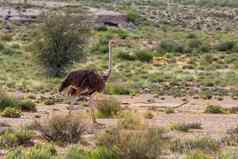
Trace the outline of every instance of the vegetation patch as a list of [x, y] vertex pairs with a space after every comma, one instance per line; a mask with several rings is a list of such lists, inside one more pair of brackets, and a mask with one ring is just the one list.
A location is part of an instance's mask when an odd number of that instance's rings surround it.
[[20, 110], [17, 108], [12, 107], [8, 107], [6, 108], [1, 112], [1, 116], [3, 117], [12, 118], [20, 118], [22, 114]]
[[220, 148], [220, 143], [218, 141], [211, 138], [210, 138], [202, 137], [204, 138], [188, 139], [178, 139], [174, 141], [173, 142], [171, 145], [171, 150], [174, 152], [178, 152], [182, 153], [191, 152], [193, 150], [197, 150], [207, 152], [217, 152]]
[[18, 130], [10, 130], [10, 129], [5, 131], [4, 133], [0, 135], [0, 147], [5, 148], [10, 148], [31, 143], [31, 140], [33, 136], [33, 132], [25, 128], [22, 128]]
[[121, 109], [120, 104], [115, 98], [109, 97], [111, 98], [107, 97], [109, 98], [101, 99], [98, 101], [97, 102], [97, 116], [100, 118], [109, 118], [113, 117], [117, 115]]
[[209, 105], [209, 107], [208, 105], [205, 111], [205, 113], [222, 114], [223, 114], [227, 113], [226, 109], [220, 106], [213, 105]]
[[40, 122], [36, 122], [34, 126], [35, 129], [39, 130], [42, 135], [46, 140], [56, 142], [59, 144], [65, 144], [76, 143], [81, 140], [81, 136], [86, 130], [86, 126], [85, 122], [81, 119], [74, 116], [62, 115], [54, 115], [46, 121]]
[[173, 124], [171, 127], [172, 130], [175, 130], [185, 132], [189, 132], [190, 129], [202, 129], [201, 124], [202, 123], [176, 123], [178, 124]]
[[50, 144], [39, 144], [27, 149], [18, 148], [15, 150], [9, 151], [6, 156], [6, 159], [52, 159], [56, 158], [57, 154], [56, 150], [54, 146]]
[[107, 132], [101, 136], [98, 137], [98, 144], [101, 145], [105, 146], [111, 149], [115, 147], [117, 148], [119, 152], [120, 158], [129, 159], [151, 159], [156, 158], [162, 154], [162, 150], [166, 145], [168, 140], [163, 137], [164, 131], [163, 129], [149, 129], [142, 131], [125, 131], [117, 129], [113, 129], [113, 130]]

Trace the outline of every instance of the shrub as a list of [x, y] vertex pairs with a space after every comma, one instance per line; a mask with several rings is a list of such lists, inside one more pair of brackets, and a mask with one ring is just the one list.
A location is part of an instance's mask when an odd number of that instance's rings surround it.
[[13, 49], [11, 48], [4, 48], [1, 52], [3, 53], [1, 54], [8, 55], [13, 55], [17, 52]]
[[165, 111], [166, 114], [170, 114], [175, 113], [175, 109], [173, 108], [167, 108]]
[[114, 129], [112, 130], [107, 132], [101, 136], [98, 137], [98, 144], [101, 145], [105, 146], [111, 149], [116, 147], [119, 153], [120, 157], [120, 158], [127, 159], [151, 159], [158, 158], [161, 154], [162, 149], [164, 148], [167, 142], [167, 139], [163, 138], [164, 130], [160, 129], [148, 129], [144, 131], [125, 131], [118, 129]]
[[36, 54], [38, 58], [40, 63], [48, 70], [49, 75], [54, 76], [61, 76], [67, 66], [70, 66], [75, 60], [79, 60], [83, 55], [83, 47], [86, 43], [90, 32], [89, 18], [86, 13], [82, 12], [79, 16], [74, 16], [68, 13], [64, 14], [58, 14], [60, 13], [50, 15], [47, 17], [39, 31], [41, 37], [37, 37], [37, 41], [35, 43], [36, 50]]
[[196, 39], [192, 40], [190, 40], [188, 44], [189, 48], [196, 49], [201, 47], [202, 46], [202, 42], [200, 40]]
[[8, 33], [4, 34], [1, 34], [1, 40], [6, 41], [11, 41], [13, 39], [13, 35]]
[[8, 129], [10, 130], [5, 131], [0, 137], [0, 147], [6, 148], [20, 146], [18, 145], [23, 145], [29, 143], [32, 138], [33, 134], [33, 132], [25, 128], [20, 128], [22, 129], [16, 130], [15, 131]]
[[130, 8], [131, 9], [128, 9], [127, 13], [128, 21], [135, 23], [139, 23], [138, 22], [141, 18], [138, 12], [134, 9]]
[[154, 117], [153, 113], [149, 111], [147, 111], [146, 113], [145, 111], [144, 117], [147, 119], [153, 119]]
[[160, 43], [160, 47], [161, 51], [166, 52], [174, 52], [183, 53], [185, 49], [184, 50], [184, 46], [183, 46], [177, 42], [172, 40], [162, 40]]
[[198, 150], [206, 152], [214, 152], [218, 151], [220, 147], [220, 143], [217, 141], [213, 139], [204, 137], [203, 138], [189, 139], [186, 140], [182, 139], [178, 139], [171, 143], [171, 150], [175, 152], [179, 152], [183, 153], [185, 152], [189, 152], [193, 150]]
[[26, 101], [22, 101], [19, 103], [19, 107], [20, 107], [22, 111], [28, 111], [35, 112], [36, 110], [36, 104], [29, 100], [24, 100]]
[[17, 108], [14, 108], [8, 107], [6, 108], [5, 108], [1, 114], [2, 117], [15, 118], [20, 118], [22, 114]]
[[235, 129], [231, 129], [227, 131], [227, 135], [226, 136], [222, 138], [222, 142], [226, 145], [231, 146], [238, 146], [238, 127], [233, 128]]
[[0, 51], [4, 50], [5, 47], [4, 44], [0, 42]]
[[121, 109], [120, 104], [115, 98], [104, 98], [106, 99], [102, 99], [97, 102], [97, 111], [98, 109], [97, 116], [100, 118], [107, 118], [112, 117], [118, 114], [118, 113]]
[[3, 110], [7, 107], [17, 107], [18, 105], [18, 100], [14, 97], [12, 97], [6, 94], [2, 91], [0, 89], [0, 110]]
[[133, 61], [137, 58], [135, 56], [130, 54], [131, 53], [125, 52], [121, 52], [118, 54], [118, 58], [122, 59], [123, 60]]
[[108, 94], [113, 95], [126, 95], [130, 94], [130, 90], [131, 91], [129, 86], [127, 84], [123, 84], [122, 82], [122, 84], [116, 83], [112, 84], [109, 84], [106, 86], [106, 90], [104, 91]]
[[118, 127], [125, 129], [135, 130], [144, 128], [145, 124], [144, 126], [144, 121], [137, 115], [134, 113], [128, 112], [125, 112], [121, 113], [119, 117], [120, 117], [119, 121], [118, 122]]
[[209, 107], [208, 105], [205, 111], [205, 113], [211, 113], [218, 114], [222, 114], [226, 113], [226, 112], [225, 108], [224, 108], [220, 106], [213, 105], [209, 105]]
[[149, 62], [153, 59], [153, 55], [151, 54], [152, 53], [147, 50], [140, 50], [136, 52], [135, 55], [136, 59], [143, 62]]
[[171, 126], [172, 131], [173, 130], [177, 130], [180, 131], [187, 132], [191, 129], [203, 129], [201, 127], [201, 123], [177, 123], [179, 124], [175, 124]]
[[226, 42], [222, 42], [218, 44], [217, 43], [216, 49], [219, 51], [231, 51], [235, 48], [236, 44], [236, 42], [232, 41], [224, 41]]
[[42, 122], [36, 122], [35, 124], [36, 129], [38, 129], [45, 139], [49, 140], [50, 141], [58, 142], [59, 144], [76, 143], [80, 140], [81, 136], [86, 130], [86, 126], [84, 122], [80, 119], [75, 117], [76, 116], [58, 115], [54, 115], [46, 121]]

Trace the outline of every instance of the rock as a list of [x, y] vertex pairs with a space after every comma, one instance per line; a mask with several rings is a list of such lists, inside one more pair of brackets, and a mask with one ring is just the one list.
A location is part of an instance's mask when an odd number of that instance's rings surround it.
[[128, 19], [127, 15], [122, 13], [109, 10], [107, 10], [91, 8], [90, 11], [95, 17], [96, 25], [99, 26], [107, 25], [111, 26], [122, 27], [126, 27], [128, 24]]

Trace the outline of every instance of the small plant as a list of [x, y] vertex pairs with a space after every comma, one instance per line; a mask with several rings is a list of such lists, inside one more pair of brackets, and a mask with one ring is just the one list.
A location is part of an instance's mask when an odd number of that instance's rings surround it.
[[171, 145], [171, 150], [175, 152], [180, 152], [182, 153], [187, 152], [191, 152], [193, 150], [197, 150], [205, 152], [214, 152], [218, 151], [220, 147], [220, 143], [217, 141], [213, 139], [204, 137], [203, 138], [189, 139], [186, 140], [182, 139], [178, 139], [174, 141]]
[[224, 108], [220, 106], [213, 105], [209, 105], [209, 107], [208, 105], [205, 111], [205, 113], [221, 114], [227, 113], [226, 112], [225, 108]]
[[202, 129], [201, 124], [202, 123], [178, 123], [180, 124], [175, 124], [171, 126], [171, 127], [172, 130], [176, 130], [184, 132], [187, 132], [191, 129]]
[[14, 108], [8, 107], [6, 108], [5, 108], [1, 114], [2, 117], [15, 118], [20, 118], [22, 114], [18, 109], [13, 107]]
[[145, 118], [148, 119], [153, 119], [154, 117], [153, 113], [149, 111], [147, 111], [144, 115]]
[[29, 100], [24, 100], [26, 101], [22, 101], [19, 103], [19, 107], [20, 107], [22, 111], [28, 111], [35, 112], [36, 110], [36, 104]]
[[106, 99], [99, 100], [97, 103], [97, 111], [98, 109], [97, 116], [100, 118], [107, 118], [112, 117], [118, 114], [118, 113], [121, 109], [120, 104], [115, 98], [104, 98]]
[[2, 91], [0, 89], [0, 110], [3, 110], [8, 107], [17, 107], [19, 102], [15, 97], [10, 96], [6, 94]]
[[175, 113], [175, 109], [173, 108], [167, 108], [166, 110], [165, 108], [165, 113], [168, 114], [170, 114]]
[[76, 116], [60, 115], [55, 115], [46, 121], [42, 122], [36, 122], [35, 124], [35, 128], [38, 129], [45, 139], [46, 139], [50, 141], [58, 142], [60, 144], [76, 143], [81, 139], [81, 135], [86, 131], [86, 126], [84, 122], [80, 119], [75, 117]]

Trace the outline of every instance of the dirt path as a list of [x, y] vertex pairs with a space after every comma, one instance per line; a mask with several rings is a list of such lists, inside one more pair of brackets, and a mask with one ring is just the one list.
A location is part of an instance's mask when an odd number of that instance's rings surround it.
[[[149, 125], [159, 127], [168, 127], [172, 124], [179, 123], [201, 123], [203, 129], [189, 132], [190, 133], [177, 133], [174, 135], [179, 135], [191, 137], [204, 136], [210, 136], [215, 138], [219, 138], [225, 135], [228, 130], [237, 126], [238, 124], [238, 114], [209, 114], [203, 113], [207, 105], [210, 104], [219, 105], [223, 107], [238, 107], [238, 102], [228, 97], [226, 97], [221, 101], [213, 99], [212, 100], [194, 99], [191, 97], [186, 98], [186, 101], [184, 98], [162, 97], [157, 98], [152, 95], [146, 94], [147, 95], [136, 96], [138, 97], [122, 96], [115, 96], [122, 104], [123, 108], [136, 112], [142, 116], [146, 111], [150, 111], [154, 114], [154, 118], [147, 121]], [[47, 106], [39, 105], [37, 113], [25, 113], [22, 117], [18, 119], [0, 118], [0, 123], [7, 123], [15, 127], [16, 126], [28, 124], [35, 120], [43, 119], [55, 113], [67, 113], [68, 104], [56, 104], [58, 105]], [[83, 112], [87, 112], [88, 108], [79, 105], [75, 105], [72, 113], [79, 114]], [[101, 119], [98, 121], [104, 123], [108, 126], [115, 125], [117, 120], [118, 119]], [[167, 114], [162, 111], [168, 108], [175, 108], [175, 113], [171, 114]], [[177, 106], [182, 105], [181, 108]]]

